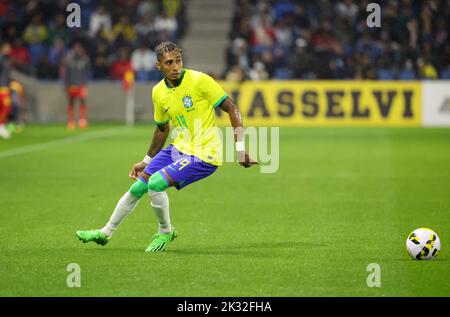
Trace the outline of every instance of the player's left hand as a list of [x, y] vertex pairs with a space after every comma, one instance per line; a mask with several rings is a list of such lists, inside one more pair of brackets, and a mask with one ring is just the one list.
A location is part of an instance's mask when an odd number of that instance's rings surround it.
[[259, 165], [259, 162], [251, 158], [249, 154], [247, 152], [241, 151], [243, 152], [237, 152], [237, 156], [239, 164], [244, 167], [247, 168], [252, 166], [253, 165]]

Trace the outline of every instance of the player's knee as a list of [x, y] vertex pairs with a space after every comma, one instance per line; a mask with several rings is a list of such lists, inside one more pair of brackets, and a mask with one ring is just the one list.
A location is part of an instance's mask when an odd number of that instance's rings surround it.
[[168, 188], [168, 186], [167, 182], [160, 172], [157, 172], [150, 177], [148, 184], [148, 189], [157, 192], [161, 192]]
[[148, 189], [147, 184], [146, 184], [140, 179], [138, 179], [130, 188], [129, 192], [136, 197], [140, 198], [148, 192]]

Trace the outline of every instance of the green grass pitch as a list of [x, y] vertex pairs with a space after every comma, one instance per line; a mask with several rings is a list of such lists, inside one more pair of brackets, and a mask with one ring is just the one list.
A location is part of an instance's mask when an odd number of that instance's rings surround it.
[[[236, 163], [227, 163], [211, 176], [180, 191], [169, 189], [172, 220], [180, 234], [163, 254], [146, 254], [144, 250], [156, 229], [156, 224], [146, 196], [105, 247], [81, 243], [75, 236], [75, 230], [102, 227], [108, 219], [117, 201], [133, 182], [126, 177], [132, 164], [143, 157], [153, 131], [152, 126], [138, 126], [132, 129], [108, 125], [97, 125], [84, 132], [68, 133], [63, 126], [28, 126], [24, 132], [7, 141], [0, 141], [0, 296], [345, 296], [450, 296], [450, 129], [394, 128], [280, 128], [280, 168], [276, 174], [260, 174], [259, 168], [243, 169]], [[436, 261], [413, 261], [406, 252], [405, 241], [411, 230], [427, 226], [438, 232], [443, 246]], [[81, 269], [81, 288], [69, 288], [66, 284], [69, 263], [78, 263]], [[370, 262], [381, 266], [381, 288], [369, 288], [366, 283]]]

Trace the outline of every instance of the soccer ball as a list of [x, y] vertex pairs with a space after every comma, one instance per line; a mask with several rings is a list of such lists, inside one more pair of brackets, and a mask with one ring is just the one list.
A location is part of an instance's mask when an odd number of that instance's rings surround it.
[[406, 241], [406, 246], [409, 253], [413, 259], [418, 260], [428, 260], [436, 258], [439, 254], [441, 245], [440, 240], [436, 233], [432, 230], [427, 228], [420, 228], [413, 231], [408, 237]]

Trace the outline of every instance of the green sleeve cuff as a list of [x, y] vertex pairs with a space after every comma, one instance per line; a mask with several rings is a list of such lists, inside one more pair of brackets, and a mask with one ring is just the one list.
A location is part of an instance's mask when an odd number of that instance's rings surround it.
[[169, 122], [171, 120], [169, 119], [166, 120], [162, 122], [154, 120], [154, 123], [157, 125], [163, 125]]
[[221, 104], [228, 96], [226, 93], [214, 104], [214, 108], [215, 108]]

